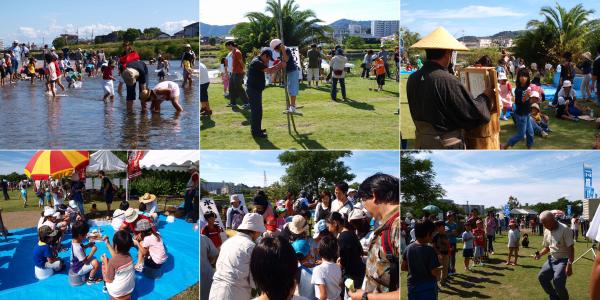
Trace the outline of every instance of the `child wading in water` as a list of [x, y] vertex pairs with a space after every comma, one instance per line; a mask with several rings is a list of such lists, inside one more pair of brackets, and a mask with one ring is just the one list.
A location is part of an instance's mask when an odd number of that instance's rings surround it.
[[[94, 255], [97, 250], [95, 243], [91, 242], [85, 245], [81, 244], [86, 237], [89, 231], [89, 226], [84, 222], [77, 222], [72, 229], [72, 234], [73, 238], [72, 241], [71, 272], [81, 276], [89, 274], [85, 282], [89, 285], [103, 281], [95, 276], [99, 268], [99, 264]], [[85, 252], [85, 248], [91, 248], [90, 254], [86, 255]]]
[[102, 272], [105, 283], [105, 288], [112, 299], [130, 299], [132, 293], [135, 287], [135, 276], [133, 260], [129, 252], [130, 249], [133, 245], [133, 239], [127, 231], [121, 230], [114, 233], [113, 240], [114, 247], [110, 243], [108, 237], [103, 237], [112, 258], [108, 259], [105, 253], [102, 256]]
[[[509, 227], [510, 229], [508, 235], [508, 245], [509, 249], [508, 258], [506, 262], [506, 265], [517, 265], [519, 247], [520, 233], [519, 229], [517, 228], [516, 223], [514, 219], [509, 220]], [[514, 262], [511, 262], [511, 256], [513, 256], [514, 254]]]
[[115, 67], [114, 61], [110, 61], [108, 64], [104, 64], [101, 68], [103, 80], [103, 89], [105, 93], [104, 94], [103, 100], [106, 101], [107, 99], [114, 100], [114, 84], [113, 82], [115, 79], [113, 75], [114, 65]]
[[464, 224], [465, 230], [462, 234], [463, 246], [463, 253], [465, 270], [470, 272], [470, 261], [473, 257], [474, 247], [473, 248], [473, 243], [474, 237], [472, 232], [471, 231], [471, 227], [470, 223], [467, 222]]

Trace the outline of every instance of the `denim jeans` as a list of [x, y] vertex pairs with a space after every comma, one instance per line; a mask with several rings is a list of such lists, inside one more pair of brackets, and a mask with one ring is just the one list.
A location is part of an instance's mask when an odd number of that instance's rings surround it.
[[332, 100], [335, 100], [337, 97], [337, 84], [339, 80], [342, 96], [344, 98], [346, 98], [345, 79], [346, 78], [337, 78], [333, 77], [332, 80], [331, 96]]
[[568, 292], [566, 288], [566, 284], [567, 276], [565, 270], [568, 258], [559, 259], [555, 259], [548, 255], [548, 260], [544, 264], [538, 276], [538, 279], [542, 287], [551, 300], [568, 300], [569, 298]]
[[263, 132], [261, 130], [262, 116], [263, 112], [262, 103], [262, 91], [257, 91], [259, 90], [249, 87], [248, 87], [246, 91], [248, 96], [251, 112], [250, 122], [251, 128], [251, 133], [254, 135], [259, 135]]
[[[545, 129], [539, 124], [537, 124], [533, 118], [534, 117], [529, 117], [531, 118], [530, 122], [531, 121], [534, 132], [537, 135], [542, 135], [542, 132], [545, 132]], [[543, 124], [542, 122], [541, 124]]]
[[528, 149], [533, 146], [534, 140], [534, 133], [531, 119], [529, 115], [524, 115], [514, 114], [513, 117], [515, 121], [517, 131], [515, 135], [510, 138], [507, 143], [509, 146], [513, 146], [522, 139], [525, 135]]

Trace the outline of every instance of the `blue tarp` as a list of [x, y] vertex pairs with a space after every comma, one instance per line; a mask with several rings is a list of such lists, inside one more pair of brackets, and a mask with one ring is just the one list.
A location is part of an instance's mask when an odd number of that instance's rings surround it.
[[[34, 277], [34, 268], [32, 256], [34, 246], [37, 242], [37, 228], [23, 228], [9, 231], [14, 234], [6, 241], [0, 238], [0, 299], [41, 299], [45, 300], [60, 299], [108, 299], [109, 295], [102, 292], [103, 283], [89, 286], [85, 284], [77, 287], [70, 287], [68, 280], [68, 261], [71, 253], [70, 248], [71, 234], [66, 235], [62, 244], [70, 249], [58, 255], [67, 261], [65, 269], [45, 280], [39, 281]], [[144, 277], [141, 273], [136, 272], [136, 283], [132, 299], [167, 299], [181, 292], [191, 286], [199, 282], [199, 233], [193, 230], [193, 225], [177, 218], [174, 223], [167, 223], [165, 216], [160, 216], [158, 227], [167, 249], [169, 258], [163, 266], [163, 274], [161, 278], [155, 280]], [[108, 250], [104, 242], [96, 242], [98, 249], [95, 255], [99, 261], [102, 254], [106, 253], [109, 258]], [[109, 236], [111, 242], [114, 231], [110, 225], [100, 226], [104, 234]], [[137, 250], [133, 247], [130, 252], [135, 262], [137, 259]], [[93, 226], [91, 230], [99, 228]]]

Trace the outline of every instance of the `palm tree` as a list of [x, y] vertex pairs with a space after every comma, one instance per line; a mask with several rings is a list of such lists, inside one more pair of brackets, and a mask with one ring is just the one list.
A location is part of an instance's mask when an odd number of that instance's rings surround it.
[[568, 51], [575, 53], [581, 52], [583, 48], [588, 34], [598, 29], [600, 24], [600, 20], [593, 20], [592, 15], [596, 11], [584, 9], [583, 5], [579, 4], [569, 10], [557, 3], [555, 8], [547, 6], [541, 8], [540, 13], [544, 18], [544, 20], [530, 20], [527, 24], [528, 29], [540, 30], [541, 28], [552, 33], [554, 41], [552, 48], [553, 52], [560, 55]]
[[267, 0], [267, 4], [265, 12], [252, 12], [245, 14], [249, 22], [239, 23], [230, 31], [236, 38], [243, 52], [247, 53], [268, 45], [271, 39], [280, 37], [279, 29], [279, 18], [282, 18], [283, 35], [285, 44], [288, 45], [299, 46], [301, 49], [314, 42], [318, 42], [331, 41], [327, 36], [332, 30], [329, 26], [318, 25], [324, 21], [317, 18], [315, 12], [311, 10], [301, 10], [298, 4], [293, 0], [289, 0], [280, 8], [277, 0]]

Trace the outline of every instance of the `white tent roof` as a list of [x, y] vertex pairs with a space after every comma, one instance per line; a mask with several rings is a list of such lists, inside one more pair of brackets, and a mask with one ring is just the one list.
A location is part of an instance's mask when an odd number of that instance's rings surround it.
[[199, 164], [199, 151], [195, 150], [149, 150], [140, 161], [140, 167], [144, 169], [174, 171], [187, 171], [190, 167], [194, 166], [197, 168]]
[[534, 211], [529, 209], [517, 208], [515, 208], [510, 211], [510, 214], [523, 215], [537, 215], [537, 212]]
[[88, 168], [87, 166], [86, 171], [88, 173], [95, 174], [101, 170], [109, 173], [124, 172], [128, 166], [110, 151], [106, 150], [101, 150], [94, 153], [90, 156]]

